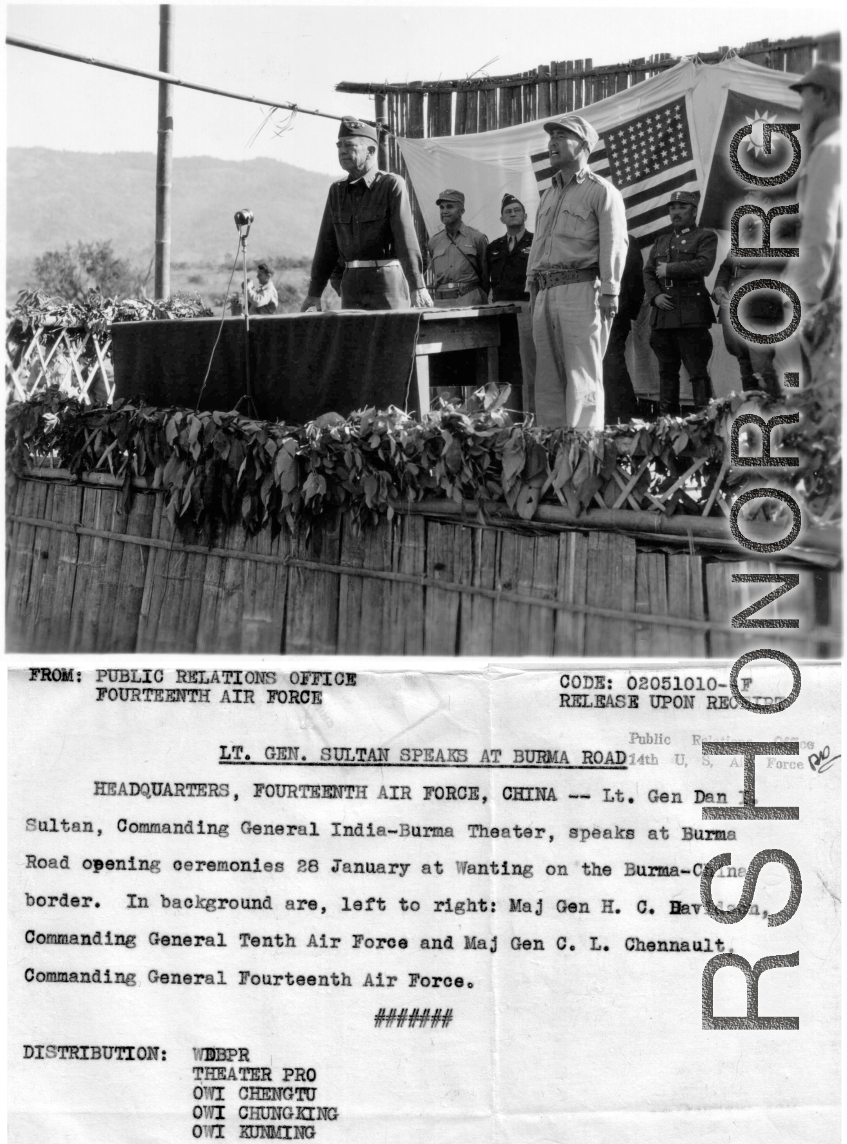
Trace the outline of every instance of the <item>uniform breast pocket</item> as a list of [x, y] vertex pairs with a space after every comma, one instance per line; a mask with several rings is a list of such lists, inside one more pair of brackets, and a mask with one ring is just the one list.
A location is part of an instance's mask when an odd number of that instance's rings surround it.
[[556, 225], [556, 233], [563, 237], [584, 238], [590, 235], [592, 222], [590, 209], [582, 204], [566, 205], [561, 209]]

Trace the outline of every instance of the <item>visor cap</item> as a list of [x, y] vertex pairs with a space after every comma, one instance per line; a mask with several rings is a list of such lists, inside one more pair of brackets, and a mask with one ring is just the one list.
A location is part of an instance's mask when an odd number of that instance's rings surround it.
[[575, 114], [567, 114], [544, 122], [543, 126], [545, 131], [550, 135], [555, 129], [564, 128], [572, 132], [588, 144], [589, 154], [598, 141], [599, 135], [597, 131], [583, 116]]
[[815, 86], [832, 91], [840, 95], [841, 89], [841, 74], [840, 63], [829, 61], [818, 61], [797, 83], [790, 86], [790, 90], [801, 91], [804, 86]]
[[377, 130], [373, 125], [368, 124], [357, 118], [352, 116], [343, 117], [339, 126], [338, 139], [349, 137], [361, 137], [366, 138], [373, 142], [378, 143], [378, 135]]

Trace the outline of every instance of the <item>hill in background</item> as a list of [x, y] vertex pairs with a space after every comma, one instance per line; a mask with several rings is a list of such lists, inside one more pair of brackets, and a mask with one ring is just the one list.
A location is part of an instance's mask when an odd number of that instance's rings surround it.
[[[40, 148], [12, 148], [7, 151], [7, 304], [11, 304], [21, 288], [33, 284], [32, 265], [39, 255], [81, 241], [112, 240], [114, 252], [146, 271], [153, 258], [155, 231], [155, 154], [134, 152], [103, 154], [57, 151]], [[304, 259], [312, 255], [331, 177], [266, 158], [244, 161], [226, 161], [207, 157], [173, 159], [171, 214], [172, 288], [196, 290], [208, 298], [224, 289], [239, 243], [233, 216], [236, 209], [251, 209], [256, 219], [248, 239], [248, 257]], [[152, 294], [152, 272], [147, 290]]]

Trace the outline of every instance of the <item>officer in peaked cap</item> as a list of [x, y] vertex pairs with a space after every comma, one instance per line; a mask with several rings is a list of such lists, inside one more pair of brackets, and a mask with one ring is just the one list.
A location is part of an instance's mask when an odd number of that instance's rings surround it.
[[533, 388], [535, 368], [535, 350], [532, 335], [532, 318], [526, 282], [528, 258], [533, 236], [526, 228], [527, 215], [523, 203], [514, 195], [507, 193], [502, 197], [500, 219], [506, 228], [506, 233], [489, 244], [487, 249], [492, 301], [522, 303], [517, 318], [519, 341], [524, 413], [533, 409]]
[[587, 160], [599, 137], [595, 128], [582, 115], [566, 114], [542, 124], [549, 137], [548, 148], [553, 177], [540, 202], [528, 263], [527, 288], [530, 294], [536, 355], [535, 408], [538, 424], [552, 428], [569, 425], [581, 429], [603, 429], [604, 420], [603, 358], [614, 319], [628, 244], [624, 203], [621, 194], [610, 182], [590, 170]]
[[697, 410], [707, 405], [711, 395], [711, 383], [708, 368], [712, 350], [710, 327], [716, 320], [704, 279], [710, 274], [716, 259], [717, 235], [714, 231], [695, 225], [700, 193], [688, 190], [676, 190], [671, 193], [668, 206], [672, 230], [659, 236], [654, 244], [644, 269], [646, 296], [652, 308], [650, 318], [651, 329], [650, 344], [658, 360], [660, 376], [659, 413], [676, 415], [680, 414], [680, 365], [684, 363], [691, 382], [694, 404]]
[[320, 309], [320, 296], [331, 277], [335, 281], [340, 270], [341, 308], [374, 310], [410, 308], [428, 306], [433, 305], [424, 283], [422, 258], [415, 230], [405, 181], [398, 175], [379, 171], [377, 166], [378, 134], [374, 126], [355, 117], [347, 116], [340, 121], [337, 144], [338, 160], [347, 176], [330, 187], [314, 255], [307, 296], [300, 310]]
[[431, 281], [436, 308], [460, 308], [487, 303], [489, 284], [486, 253], [488, 245], [487, 236], [462, 221], [465, 208], [465, 195], [456, 189], [446, 189], [436, 198], [443, 227], [432, 235], [428, 242]]

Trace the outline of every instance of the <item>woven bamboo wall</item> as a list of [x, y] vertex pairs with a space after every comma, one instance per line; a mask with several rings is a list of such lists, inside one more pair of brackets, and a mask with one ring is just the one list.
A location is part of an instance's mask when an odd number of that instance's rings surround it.
[[[422, 654], [500, 656], [734, 657], [761, 644], [761, 633], [740, 633], [729, 626], [734, 611], [764, 593], [761, 585], [733, 585], [732, 572], [771, 571], [777, 566], [761, 562], [722, 562], [688, 551], [662, 551], [624, 535], [604, 531], [549, 530], [528, 526], [484, 526], [402, 514], [356, 536], [346, 515], [337, 514], [307, 533], [247, 536], [243, 528], [218, 526], [210, 533], [187, 528], [176, 536], [164, 515], [162, 493], [136, 491], [126, 512], [118, 481], [98, 474], [81, 484], [43, 475], [8, 484], [7, 650], [34, 652], [134, 652]], [[779, 636], [778, 646], [798, 659], [840, 655], [840, 575], [834, 571], [806, 570], [797, 589], [772, 614], [818, 618], [818, 628]]]

